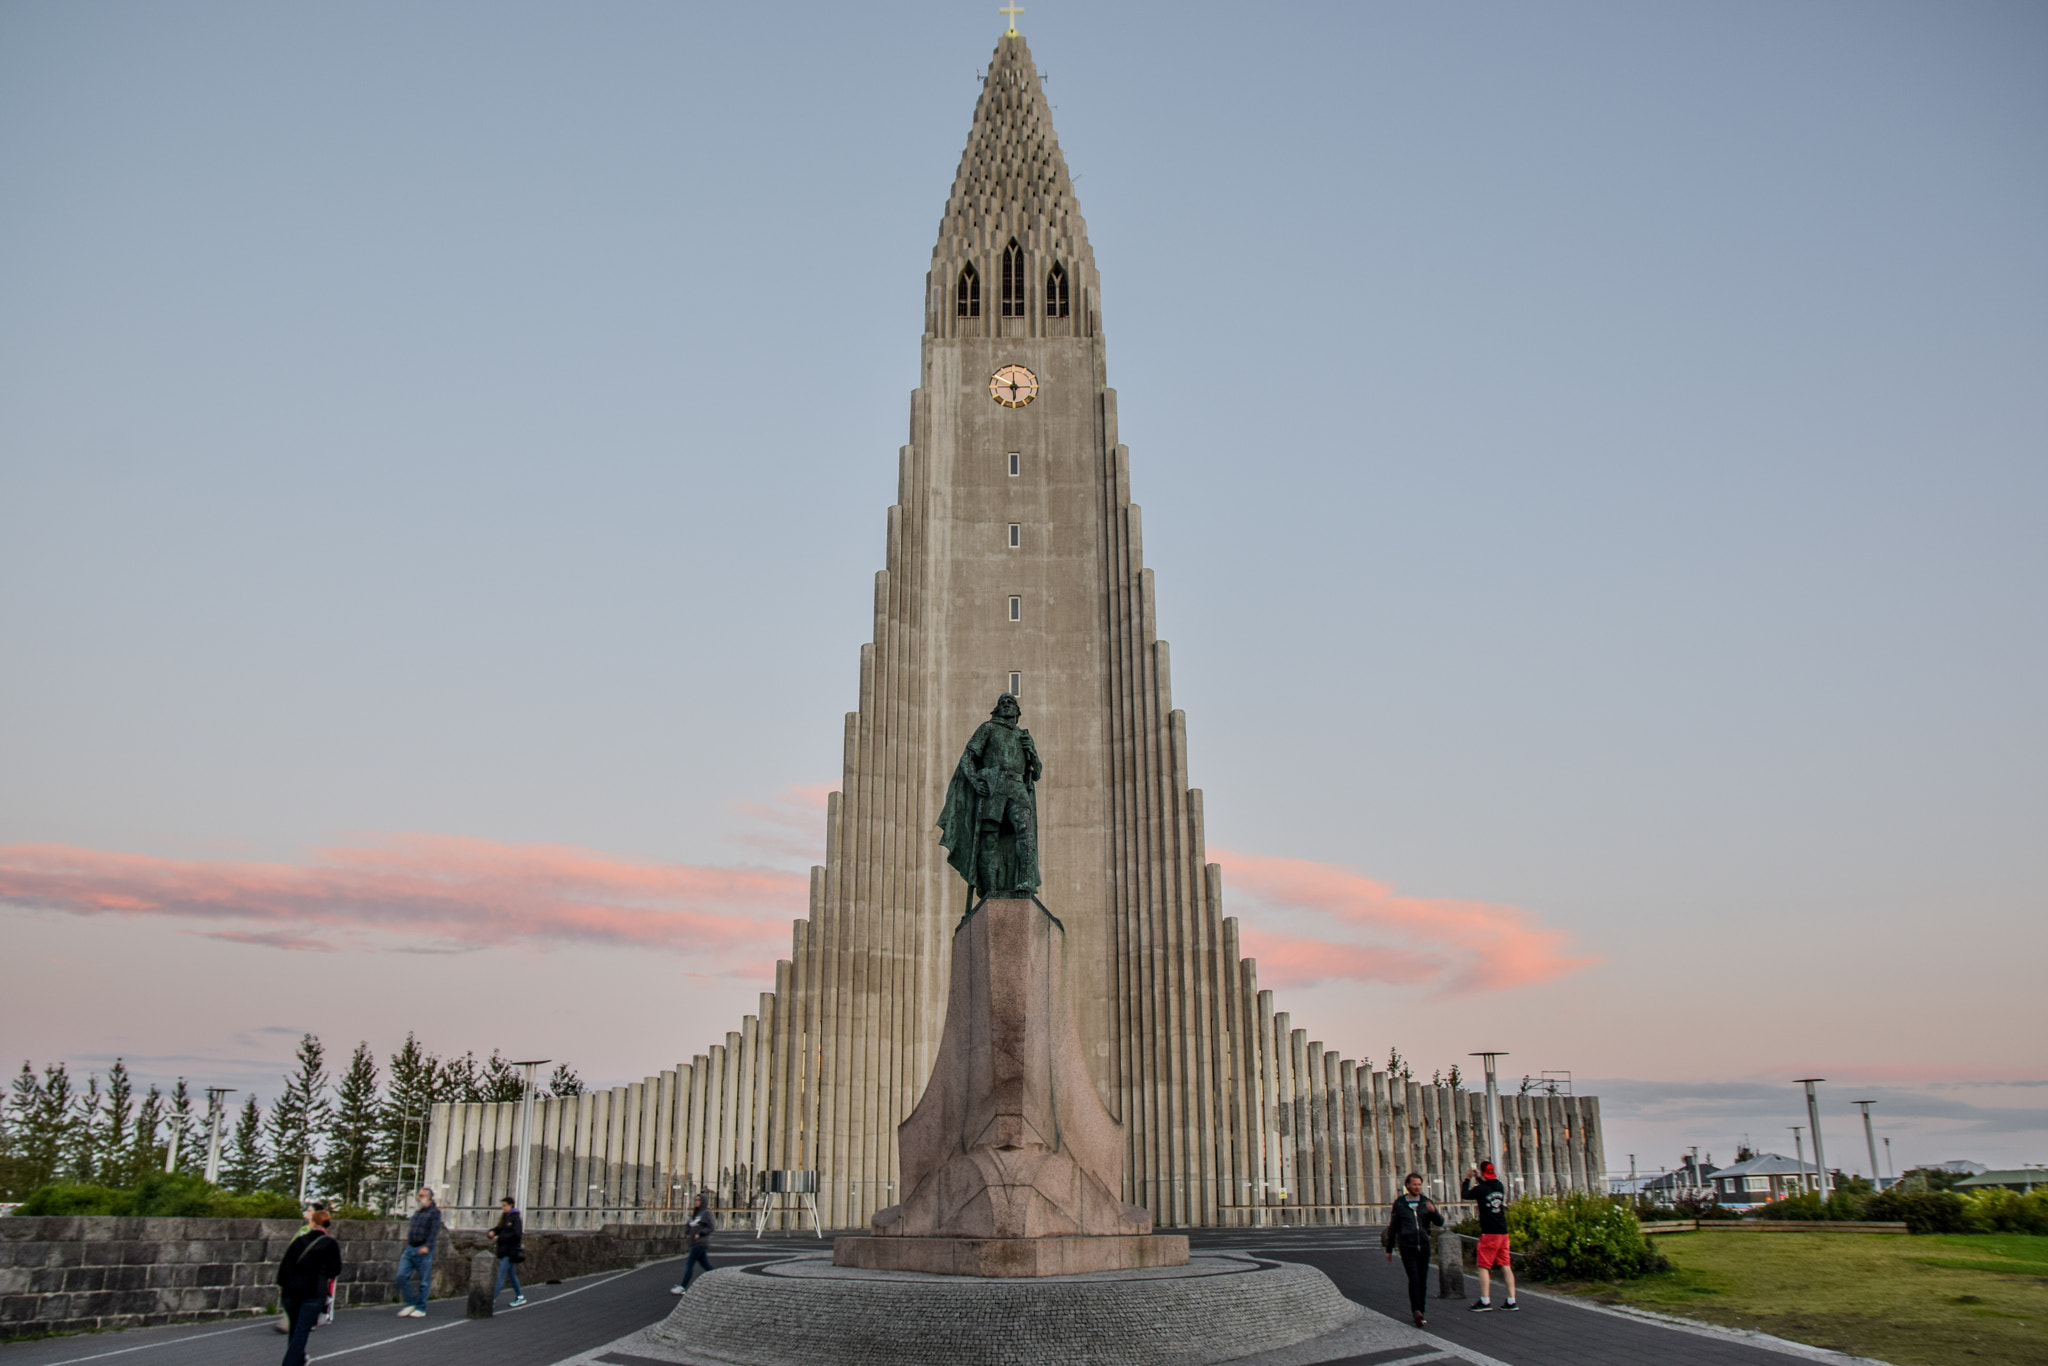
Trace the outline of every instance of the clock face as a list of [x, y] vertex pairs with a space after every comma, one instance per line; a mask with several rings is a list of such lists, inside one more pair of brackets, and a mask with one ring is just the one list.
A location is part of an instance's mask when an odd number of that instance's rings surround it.
[[1035, 398], [1039, 385], [1036, 376], [1026, 368], [1016, 365], [1007, 365], [995, 372], [989, 383], [990, 396], [1003, 407], [1020, 408], [1027, 405]]

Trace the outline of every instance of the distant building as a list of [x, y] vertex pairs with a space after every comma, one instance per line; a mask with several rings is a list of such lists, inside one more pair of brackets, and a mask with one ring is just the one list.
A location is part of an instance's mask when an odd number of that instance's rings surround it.
[[1934, 1164], [1923, 1169], [1928, 1170], [1936, 1170], [1968, 1176], [1983, 1174], [1990, 1170], [1983, 1164], [1966, 1160], [1957, 1160]]
[[1804, 1166], [1788, 1157], [1766, 1153], [1712, 1172], [1710, 1177], [1718, 1203], [1725, 1206], [1752, 1206], [1770, 1203], [1811, 1189], [1816, 1176], [1810, 1163]]
[[2048, 1187], [2048, 1169], [2032, 1167], [2023, 1169], [2001, 1170], [1982, 1170], [1955, 1184], [1951, 1189], [1959, 1193], [1994, 1188], [2006, 1188], [2025, 1195], [2037, 1187]]
[[1709, 1162], [1694, 1163], [1688, 1162], [1672, 1170], [1656, 1176], [1641, 1177], [1632, 1185], [1627, 1178], [1609, 1181], [1610, 1194], [1634, 1194], [1664, 1205], [1674, 1204], [1682, 1200], [1709, 1198], [1714, 1194], [1710, 1179], [1719, 1170]]

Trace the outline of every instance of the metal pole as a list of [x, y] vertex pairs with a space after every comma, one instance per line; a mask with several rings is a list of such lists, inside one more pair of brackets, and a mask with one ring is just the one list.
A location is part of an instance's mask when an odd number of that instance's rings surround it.
[[1498, 1170], [1501, 1155], [1505, 1150], [1502, 1137], [1496, 1059], [1509, 1054], [1503, 1051], [1493, 1052], [1479, 1052], [1468, 1055], [1483, 1058], [1486, 1086], [1486, 1104], [1487, 1142], [1482, 1154], [1483, 1160], [1495, 1161]]
[[535, 1068], [552, 1059], [541, 1059], [512, 1063], [524, 1069], [516, 1183], [515, 1189], [518, 1206], [522, 1211], [527, 1207], [531, 1164], [532, 1113], [534, 1097]]
[[173, 1116], [171, 1131], [163, 1170], [167, 1174], [173, 1173], [176, 1168], [185, 1116]]
[[1895, 1166], [1892, 1159], [1890, 1139], [1888, 1135], [1883, 1141], [1885, 1150], [1886, 1168], [1888, 1179], [1895, 1179]]
[[222, 1140], [222, 1122], [225, 1096], [232, 1093], [233, 1088], [208, 1087], [207, 1091], [209, 1107], [209, 1133], [204, 1178], [208, 1184], [218, 1185]]
[[1872, 1184], [1874, 1188], [1882, 1188], [1881, 1173], [1877, 1157], [1877, 1147], [1871, 1120], [1869, 1107], [1876, 1102], [1869, 1100], [1859, 1100], [1851, 1102], [1861, 1108], [1863, 1123], [1865, 1129], [1867, 1148], [1872, 1168]]
[[1789, 1126], [1795, 1137], [1795, 1149], [1798, 1185], [1804, 1190], [1808, 1185], [1806, 1169], [1803, 1154], [1803, 1132], [1804, 1126]]
[[1817, 1178], [1816, 1192], [1824, 1201], [1829, 1193], [1830, 1179], [1825, 1161], [1822, 1135], [1818, 1113], [1816, 1087], [1824, 1078], [1794, 1079], [1804, 1086], [1809, 1116], [1810, 1128], [1814, 1137], [1816, 1154], [1815, 1163]]

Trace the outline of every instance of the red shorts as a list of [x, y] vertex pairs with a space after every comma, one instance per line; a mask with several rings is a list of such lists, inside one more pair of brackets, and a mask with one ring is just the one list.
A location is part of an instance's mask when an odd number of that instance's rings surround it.
[[1481, 1268], [1506, 1267], [1510, 1264], [1510, 1237], [1506, 1234], [1481, 1234], [1478, 1240], [1477, 1255], [1477, 1265]]

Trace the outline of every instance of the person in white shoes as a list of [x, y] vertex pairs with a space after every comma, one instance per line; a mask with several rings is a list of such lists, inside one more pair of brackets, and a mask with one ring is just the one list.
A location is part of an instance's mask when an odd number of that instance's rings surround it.
[[508, 1194], [501, 1199], [502, 1214], [499, 1221], [489, 1232], [498, 1260], [492, 1299], [494, 1303], [509, 1276], [514, 1294], [510, 1307], [520, 1307], [526, 1303], [516, 1264], [523, 1261], [523, 1219], [512, 1196]]
[[[407, 1231], [407, 1245], [401, 1256], [396, 1283], [402, 1306], [398, 1313], [400, 1317], [425, 1318], [425, 1306], [431, 1291], [431, 1275], [436, 1243], [442, 1228], [442, 1216], [430, 1187], [422, 1187], [417, 1194], [418, 1207], [410, 1219]], [[408, 1282], [417, 1276], [417, 1293]]]

